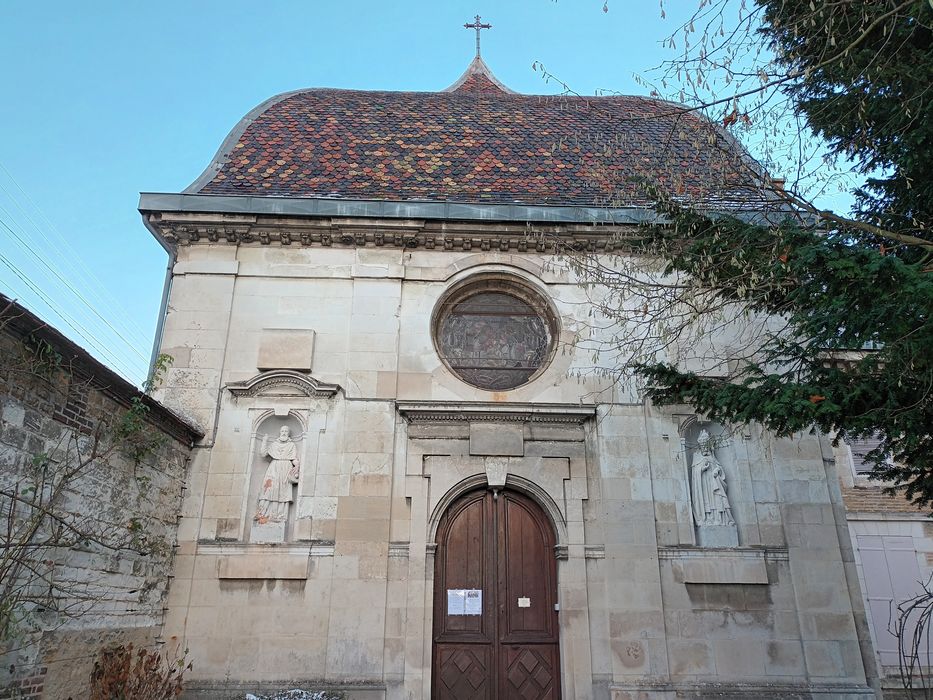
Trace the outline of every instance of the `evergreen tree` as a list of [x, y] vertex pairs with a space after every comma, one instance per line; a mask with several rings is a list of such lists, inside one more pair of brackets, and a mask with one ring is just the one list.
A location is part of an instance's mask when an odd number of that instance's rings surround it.
[[647, 396], [659, 403], [687, 403], [717, 420], [758, 421], [784, 435], [815, 426], [845, 439], [879, 437], [882, 445], [867, 456], [875, 466], [873, 477], [886, 479], [921, 507], [933, 504], [933, 191], [933, 4], [925, 0], [811, 4], [810, 0], [758, 0], [760, 35], [775, 56], [779, 74], [764, 76], [764, 84], [782, 90], [813, 130], [827, 141], [832, 152], [850, 159], [863, 179], [851, 218], [817, 210], [802, 200], [777, 192], [791, 204], [809, 211], [809, 219], [789, 219], [777, 226], [756, 225], [735, 218], [705, 215], [661, 196], [659, 208], [672, 224], [647, 226], [638, 245], [645, 254], [661, 255], [668, 273], [702, 287], [715, 303], [737, 304], [750, 311], [771, 314], [788, 322], [785, 331], [768, 336], [752, 359], [734, 366], [728, 379], [706, 377], [666, 362], [640, 361], [635, 370], [648, 381]]

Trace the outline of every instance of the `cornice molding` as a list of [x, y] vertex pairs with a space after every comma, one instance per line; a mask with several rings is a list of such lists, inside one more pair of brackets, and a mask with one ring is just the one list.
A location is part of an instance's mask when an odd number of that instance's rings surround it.
[[167, 243], [173, 246], [226, 243], [236, 245], [357, 248], [364, 247], [488, 252], [528, 252], [551, 253], [568, 249], [584, 252], [608, 252], [627, 249], [637, 229], [634, 225], [581, 224], [549, 224], [529, 226], [496, 222], [440, 225], [436, 222], [410, 220], [398, 221], [380, 220], [372, 221], [231, 215], [191, 214], [176, 215], [151, 213], [147, 218], [148, 225], [156, 230]]
[[332, 398], [340, 389], [339, 385], [321, 382], [310, 375], [306, 375], [292, 370], [272, 370], [261, 373], [246, 381], [229, 383], [224, 387], [236, 398], [247, 397], [253, 397], [277, 387], [286, 387], [297, 390], [302, 394], [310, 398]]
[[471, 403], [464, 403], [400, 401], [396, 403], [398, 412], [411, 423], [487, 422], [524, 422], [562, 424], [581, 424], [596, 415], [595, 405], [510, 403], [504, 404], [483, 402]]

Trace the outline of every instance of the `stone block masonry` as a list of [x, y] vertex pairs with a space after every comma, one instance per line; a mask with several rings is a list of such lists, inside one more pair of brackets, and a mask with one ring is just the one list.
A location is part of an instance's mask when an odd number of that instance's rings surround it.
[[[0, 698], [86, 698], [95, 656], [103, 646], [133, 643], [136, 648], [159, 644], [166, 596], [173, 569], [178, 519], [191, 445], [200, 432], [140, 392], [23, 308], [0, 295], [0, 473], [0, 537], [7, 556], [3, 570], [4, 582], [13, 582], [1, 602], [17, 611], [0, 640]], [[140, 418], [136, 425], [124, 418], [129, 413]]]

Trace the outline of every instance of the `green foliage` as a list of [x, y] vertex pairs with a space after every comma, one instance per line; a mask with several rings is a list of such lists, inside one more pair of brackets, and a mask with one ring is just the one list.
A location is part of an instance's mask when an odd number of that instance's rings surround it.
[[143, 393], [150, 395], [159, 388], [164, 378], [165, 374], [170, 368], [174, 360], [172, 356], [165, 353], [160, 353], [155, 359], [150, 376], [142, 385]]
[[150, 410], [141, 397], [134, 397], [131, 402], [131, 406], [120, 418], [114, 429], [114, 438], [119, 442], [121, 453], [137, 465], [153, 454], [164, 444], [165, 438], [161, 433], [149, 427], [146, 420]]
[[710, 292], [715, 299], [787, 322], [784, 328], [769, 335], [746, 360], [732, 367], [728, 381], [683, 371], [673, 364], [642, 361], [635, 369], [648, 382], [647, 396], [660, 403], [689, 403], [709, 416], [728, 421], [759, 421], [784, 436], [813, 426], [844, 438], [881, 437], [881, 446], [866, 457], [875, 467], [872, 477], [889, 481], [919, 506], [933, 506], [933, 324], [933, 234], [933, 9], [926, 0], [885, 0], [869, 3], [813, 3], [808, 0], [756, 0], [763, 21], [758, 31], [786, 73], [768, 78], [781, 86], [810, 127], [827, 141], [831, 153], [851, 159], [866, 182], [858, 189], [856, 213], [852, 219], [815, 211], [819, 227], [788, 221], [777, 227], [758, 226], [730, 217], [710, 217], [683, 209], [661, 196], [659, 209], [673, 225], [646, 227], [641, 252], [661, 256], [669, 272]]
[[[896, 482], [916, 503], [928, 505], [933, 497], [933, 392], [933, 279], [921, 260], [906, 260], [853, 240], [850, 230], [814, 231], [789, 222], [777, 227], [756, 226], [731, 218], [711, 219], [664, 201], [660, 207], [673, 225], [646, 227], [640, 246], [667, 259], [667, 271], [695, 279], [723, 300], [739, 303], [753, 312], [778, 316], [786, 321], [785, 331], [769, 335], [754, 359], [735, 369], [729, 381], [704, 377], [664, 363], [641, 363], [635, 369], [649, 382], [648, 396], [658, 403], [689, 403], [710, 416], [729, 421], [759, 421], [783, 435], [815, 426], [847, 438], [880, 435], [883, 445], [868, 457], [877, 467], [876, 475]], [[889, 454], [898, 466], [887, 463]]]
[[[114, 430], [114, 438], [120, 442], [122, 453], [137, 464], [156, 452], [165, 442], [165, 437], [157, 431], [151, 429], [146, 423], [150, 409], [143, 396], [136, 396], [131, 401], [131, 406], [121, 417]], [[148, 396], [159, 387], [165, 374], [173, 362], [173, 358], [166, 354], [159, 354], [154, 364], [152, 374], [143, 384], [144, 395]]]
[[62, 366], [63, 359], [60, 353], [47, 341], [33, 336], [27, 339], [26, 346], [30, 354], [26, 361], [27, 369], [38, 376], [50, 380]]
[[929, 96], [933, 78], [933, 6], [926, 0], [879, 0], [857, 3], [813, 3], [809, 0], [757, 0], [764, 11], [762, 32], [788, 74], [800, 74], [803, 78], [789, 82], [786, 89], [814, 131], [826, 139], [832, 150], [853, 160], [867, 180], [857, 193], [859, 219], [890, 230], [918, 235], [929, 233], [933, 217], [933, 97]]

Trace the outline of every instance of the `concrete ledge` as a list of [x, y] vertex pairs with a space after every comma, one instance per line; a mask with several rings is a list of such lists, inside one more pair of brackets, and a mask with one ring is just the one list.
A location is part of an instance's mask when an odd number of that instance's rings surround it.
[[769, 584], [766, 562], [766, 551], [759, 549], [713, 549], [691, 548], [670, 548], [659, 551], [659, 559], [670, 559], [675, 581], [687, 584]]
[[[241, 222], [257, 215], [405, 219], [403, 220], [435, 219], [459, 221], [504, 221], [603, 224], [607, 223], [636, 225], [646, 222], [667, 222], [649, 206], [608, 207], [559, 204], [554, 205], [515, 203], [480, 203], [422, 200], [376, 200], [315, 197], [291, 197], [256, 195], [214, 195], [179, 193], [141, 193], [138, 208], [144, 216], [151, 213], [221, 213], [230, 217], [232, 221]], [[776, 224], [787, 212], [782, 208], [749, 203], [745, 208], [723, 205], [720, 209], [746, 221]]]
[[255, 543], [231, 541], [199, 540], [194, 553], [207, 556], [232, 556], [251, 555], [255, 556], [282, 555], [310, 557], [334, 555], [334, 540], [313, 540], [309, 542], [263, 543]]

